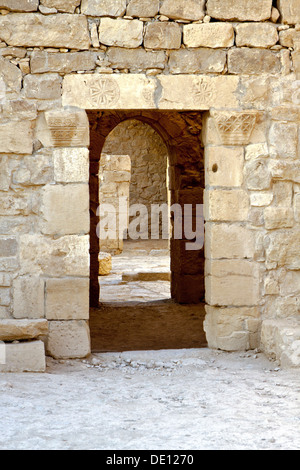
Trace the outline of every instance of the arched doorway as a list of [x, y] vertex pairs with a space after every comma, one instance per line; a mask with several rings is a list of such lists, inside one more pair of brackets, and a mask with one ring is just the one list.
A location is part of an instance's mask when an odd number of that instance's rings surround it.
[[[205, 338], [202, 325], [204, 316], [204, 246], [199, 244], [196, 231], [199, 215], [198, 208], [203, 205], [204, 173], [203, 150], [201, 142], [202, 113], [157, 111], [89, 111], [91, 137], [90, 154], [91, 246], [90, 253], [90, 294], [92, 310], [90, 320], [92, 343], [97, 350], [152, 349], [184, 347], [198, 347], [204, 344]], [[96, 234], [99, 221], [99, 189], [100, 159], [108, 136], [119, 124], [134, 120], [149, 126], [159, 135], [167, 149], [169, 158], [168, 180], [171, 206], [175, 205], [183, 210], [178, 218], [175, 212], [171, 212], [171, 238], [170, 242], [171, 264], [171, 298], [168, 302], [149, 303], [141, 307], [136, 305], [134, 310], [125, 300], [118, 313], [107, 305], [98, 307], [101, 296], [99, 292], [99, 240]], [[190, 209], [188, 222], [191, 228], [192, 235], [187, 237], [185, 228], [186, 222], [182, 216], [185, 207]], [[174, 236], [175, 223], [181, 226], [182, 237]], [[115, 341], [121, 330], [121, 325], [125, 327], [119, 347]], [[126, 308], [131, 309], [131, 318], [126, 320]], [[109, 345], [109, 326], [114, 341]], [[114, 317], [115, 326], [109, 323]], [[131, 339], [126, 346], [126, 337]], [[174, 335], [169, 332], [173, 328]]]

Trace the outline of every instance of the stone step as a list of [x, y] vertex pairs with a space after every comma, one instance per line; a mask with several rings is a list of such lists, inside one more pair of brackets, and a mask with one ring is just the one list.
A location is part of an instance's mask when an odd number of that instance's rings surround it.
[[164, 281], [170, 281], [171, 279], [171, 272], [169, 271], [142, 271], [140, 272], [126, 272], [122, 274], [122, 281], [125, 282], [136, 282], [141, 281], [145, 282]]
[[0, 341], [28, 340], [37, 338], [41, 336], [46, 336], [48, 333], [48, 321], [45, 319], [30, 320], [24, 319], [16, 320], [18, 319], [4, 319], [0, 321]]
[[34, 341], [11, 343], [0, 343], [0, 372], [12, 372], [16, 373], [27, 372], [44, 372], [46, 369], [46, 364], [45, 347], [43, 341], [36, 340], [38, 341]]

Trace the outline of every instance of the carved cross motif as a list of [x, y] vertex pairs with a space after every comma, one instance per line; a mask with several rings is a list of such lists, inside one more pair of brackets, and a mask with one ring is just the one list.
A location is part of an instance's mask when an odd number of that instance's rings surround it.
[[120, 90], [119, 86], [115, 80], [111, 78], [101, 78], [90, 87], [90, 95], [92, 100], [96, 102], [99, 107], [111, 106], [117, 103], [120, 97]]

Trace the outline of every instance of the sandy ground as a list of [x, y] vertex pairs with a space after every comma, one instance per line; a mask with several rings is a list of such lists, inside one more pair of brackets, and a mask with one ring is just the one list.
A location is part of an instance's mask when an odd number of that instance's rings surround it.
[[227, 353], [203, 349], [113, 353], [92, 355], [88, 360], [62, 361], [48, 360], [47, 372], [43, 374], [0, 374], [0, 449], [43, 449], [152, 450], [207, 450], [255, 449], [293, 450], [300, 449], [300, 389], [299, 370], [281, 370], [276, 363], [270, 362], [260, 353]]

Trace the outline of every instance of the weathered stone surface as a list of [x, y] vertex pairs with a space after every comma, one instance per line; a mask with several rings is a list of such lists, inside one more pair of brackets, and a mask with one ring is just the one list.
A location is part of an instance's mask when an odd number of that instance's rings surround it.
[[32, 129], [33, 125], [31, 121], [14, 122], [12, 121], [4, 124], [0, 124], [0, 153], [31, 154], [33, 149], [33, 131]]
[[48, 235], [61, 235], [84, 234], [89, 232], [89, 189], [87, 184], [70, 184], [66, 185], [46, 185], [43, 191], [41, 209], [41, 232]]
[[291, 318], [289, 319], [282, 319], [264, 320], [262, 324], [261, 339], [261, 345], [262, 349], [269, 358], [278, 360], [282, 367], [300, 367], [300, 326], [298, 318]]
[[250, 206], [249, 197], [246, 191], [237, 189], [238, 190], [219, 190], [216, 189], [212, 190], [207, 190], [204, 192], [205, 220], [210, 221], [231, 221], [235, 222], [247, 220]]
[[60, 12], [67, 13], [74, 13], [76, 7], [80, 5], [80, 0], [41, 0], [41, 5], [48, 8], [54, 8]]
[[263, 73], [274, 74], [280, 73], [282, 68], [280, 56], [275, 52], [263, 49], [244, 48], [231, 49], [228, 53], [228, 69], [229, 73], [238, 74], [253, 74], [258, 75]]
[[213, 18], [224, 20], [251, 21], [261, 21], [269, 19], [271, 16], [272, 0], [261, 0], [258, 2], [255, 0], [207, 0], [207, 14]]
[[58, 148], [53, 150], [54, 178], [56, 182], [61, 183], [88, 183], [89, 179], [89, 153], [88, 149], [82, 148]]
[[90, 337], [89, 328], [86, 322], [82, 320], [78, 321], [51, 321], [49, 324], [49, 333], [46, 348], [47, 354], [57, 359], [62, 359], [83, 358], [90, 354], [91, 351], [90, 346]]
[[141, 18], [151, 18], [157, 15], [157, 14], [159, 10], [159, 0], [129, 0], [129, 2], [127, 8], [127, 15], [129, 16]]
[[172, 19], [187, 20], [194, 21], [203, 19], [205, 14], [205, 0], [185, 0], [183, 3], [182, 0], [163, 0], [162, 4], [160, 8], [160, 13]]
[[39, 0], [0, 0], [0, 9], [6, 9], [11, 11], [22, 12], [33, 12], [38, 10]]
[[300, 254], [299, 250], [300, 242], [300, 231], [295, 229], [282, 232], [272, 232], [267, 236], [265, 241], [266, 251], [266, 257], [267, 263], [275, 268], [277, 267], [285, 267], [288, 269], [300, 270]]
[[0, 305], [5, 307], [9, 307], [11, 302], [10, 291], [10, 289], [5, 287], [0, 287]]
[[57, 74], [44, 74], [42, 75], [27, 75], [24, 79], [24, 91], [26, 98], [32, 99], [47, 100], [47, 99], [52, 100], [59, 99], [61, 96], [61, 85], [62, 81], [61, 77]]
[[159, 22], [155, 22], [153, 23], [149, 23], [146, 28], [144, 40], [144, 44], [145, 48], [158, 50], [161, 49], [179, 49], [181, 45], [182, 32], [180, 27], [177, 23]]
[[212, 114], [216, 125], [216, 129], [219, 135], [221, 142], [225, 145], [247, 145], [249, 142], [257, 120], [257, 111], [250, 110], [242, 112], [224, 111], [213, 111]]
[[[46, 147], [85, 147], [89, 146], [89, 122], [85, 110], [75, 109], [71, 107], [66, 108], [50, 111], [46, 111], [40, 114], [37, 121], [35, 132], [35, 137]], [[75, 95], [78, 96], [77, 90]]]
[[275, 207], [267, 207], [264, 212], [265, 223], [265, 227], [270, 230], [275, 229], [285, 228], [289, 228], [293, 227], [294, 223], [294, 214], [293, 209], [289, 208]]
[[89, 278], [70, 278], [68, 279], [48, 279], [46, 282], [46, 318], [49, 320], [88, 320], [89, 316]]
[[9, 45], [16, 46], [39, 47], [72, 48], [70, 49], [88, 49], [90, 45], [90, 39], [88, 29], [87, 18], [82, 15], [59, 14], [46, 16], [45, 15], [29, 13], [25, 15], [18, 13], [0, 17], [0, 38]]
[[144, 49], [140, 49], [114, 48], [110, 48], [107, 53], [107, 58], [112, 68], [123, 69], [128, 69], [133, 72], [135, 71], [151, 69], [164, 69], [167, 60], [165, 52], [161, 51], [145, 51]]
[[14, 318], [21, 319], [39, 319], [44, 318], [45, 314], [44, 309], [44, 281], [37, 276], [27, 276], [25, 277], [20, 277], [14, 280], [13, 285], [13, 312]]
[[282, 46], [290, 48], [293, 48], [295, 43], [296, 35], [296, 29], [292, 28], [288, 28], [290, 29], [280, 31], [279, 34], [279, 41]]
[[52, 156], [48, 149], [42, 149], [31, 156], [25, 156], [16, 169], [13, 173], [12, 178], [13, 183], [24, 186], [28, 186], [43, 185], [49, 183], [53, 183], [54, 177], [53, 178]]
[[300, 292], [300, 271], [287, 271], [284, 276], [280, 277], [280, 293], [283, 297], [292, 296], [299, 296]]
[[49, 53], [45, 51], [34, 51], [31, 56], [30, 64], [32, 73], [43, 73], [50, 72], [69, 73], [77, 71], [89, 71], [94, 69], [97, 58], [97, 54], [90, 51], [86, 51], [74, 53]]
[[268, 23], [242, 23], [244, 24], [239, 24], [235, 27], [236, 31], [236, 45], [239, 47], [247, 46], [252, 47], [258, 47], [265, 48], [273, 46], [277, 43], [278, 39], [278, 35], [277, 28], [274, 24]]
[[257, 263], [245, 260], [214, 260], [206, 262], [206, 276], [205, 280], [206, 292], [206, 300], [209, 305], [222, 306], [253, 306], [258, 304], [260, 299], [259, 282], [259, 269]]
[[106, 253], [100, 252], [99, 255], [98, 260], [99, 258], [99, 275], [104, 276], [110, 274], [112, 267], [112, 257], [110, 253]]
[[204, 327], [209, 347], [219, 349], [230, 351], [236, 351], [253, 349], [259, 346], [260, 313], [257, 307], [248, 308], [219, 308], [208, 306], [206, 306], [206, 315], [204, 323]]
[[246, 163], [245, 168], [245, 178], [246, 184], [248, 189], [253, 190], [265, 190], [270, 188], [271, 184], [271, 174], [268, 168], [268, 166], [265, 160], [254, 160]]
[[89, 236], [80, 236], [76, 235], [64, 236], [57, 239], [51, 239], [39, 234], [22, 234], [20, 237], [20, 247], [19, 251], [20, 263], [20, 275], [29, 274], [29, 275], [38, 274], [43, 274], [56, 277], [71, 276], [84, 277], [89, 276]]
[[274, 122], [271, 127], [269, 132], [270, 152], [270, 156], [274, 158], [290, 158], [295, 159], [297, 158], [298, 138], [298, 127], [296, 123], [282, 122]]
[[123, 16], [126, 10], [126, 0], [82, 0], [81, 9], [81, 13], [85, 14], [85, 15], [101, 17], [104, 16], [118, 17]]
[[5, 344], [5, 348], [6, 364], [0, 364], [0, 372], [12, 372], [16, 373], [25, 372], [43, 372], [46, 370], [46, 366], [45, 349], [43, 341], [32, 341], [28, 342], [24, 342], [8, 344]]
[[193, 24], [187, 25], [183, 27], [183, 40], [184, 44], [188, 47], [200, 47], [213, 48], [230, 47], [234, 45], [234, 30], [232, 25], [228, 23], [205, 23], [201, 24]]
[[297, 0], [278, 0], [277, 5], [279, 10], [281, 14], [281, 21], [286, 24], [296, 24], [300, 23], [300, 12], [299, 1]]
[[213, 50], [206, 48], [194, 50], [181, 49], [177, 51], [171, 51], [170, 55], [169, 64], [170, 72], [173, 74], [178, 74], [183, 73], [187, 74], [202, 73], [222, 73], [225, 67], [226, 61], [226, 52], [222, 50]]
[[[2, 84], [1, 91], [19, 92], [21, 88], [22, 74], [19, 68], [4, 58], [0, 56], [0, 77], [4, 82], [4, 86]], [[0, 93], [0, 105], [1, 103], [1, 97], [2, 93]], [[2, 86], [5, 87], [5, 90], [2, 90]]]
[[2, 237], [1, 235], [0, 240], [0, 257], [9, 257], [16, 256], [17, 254], [18, 245], [17, 241], [15, 237]]
[[238, 258], [242, 259], [245, 258], [253, 258], [255, 250], [255, 232], [240, 224], [219, 224], [207, 223], [205, 228], [206, 238], [205, 251], [207, 259]]
[[0, 191], [8, 191], [10, 186], [11, 179], [9, 165], [8, 157], [3, 155], [1, 156], [0, 157]]
[[0, 321], [0, 341], [10, 341], [23, 340], [34, 339], [42, 336], [46, 336], [48, 332], [48, 324], [47, 320], [43, 319], [39, 320], [27, 320], [29, 319], [19, 320], [5, 319]]
[[273, 178], [276, 179], [286, 181], [293, 181], [296, 183], [300, 183], [300, 163], [296, 161], [291, 162], [287, 162], [278, 160], [271, 160], [269, 164], [269, 168]]
[[243, 182], [244, 153], [242, 148], [213, 147], [207, 147], [205, 151], [206, 184], [210, 186], [235, 187], [240, 187]]
[[101, 43], [110, 46], [115, 46], [127, 48], [137, 48], [142, 44], [143, 40], [143, 31], [144, 25], [142, 21], [136, 20], [118, 19], [104, 18], [100, 20], [99, 33], [99, 39]]

